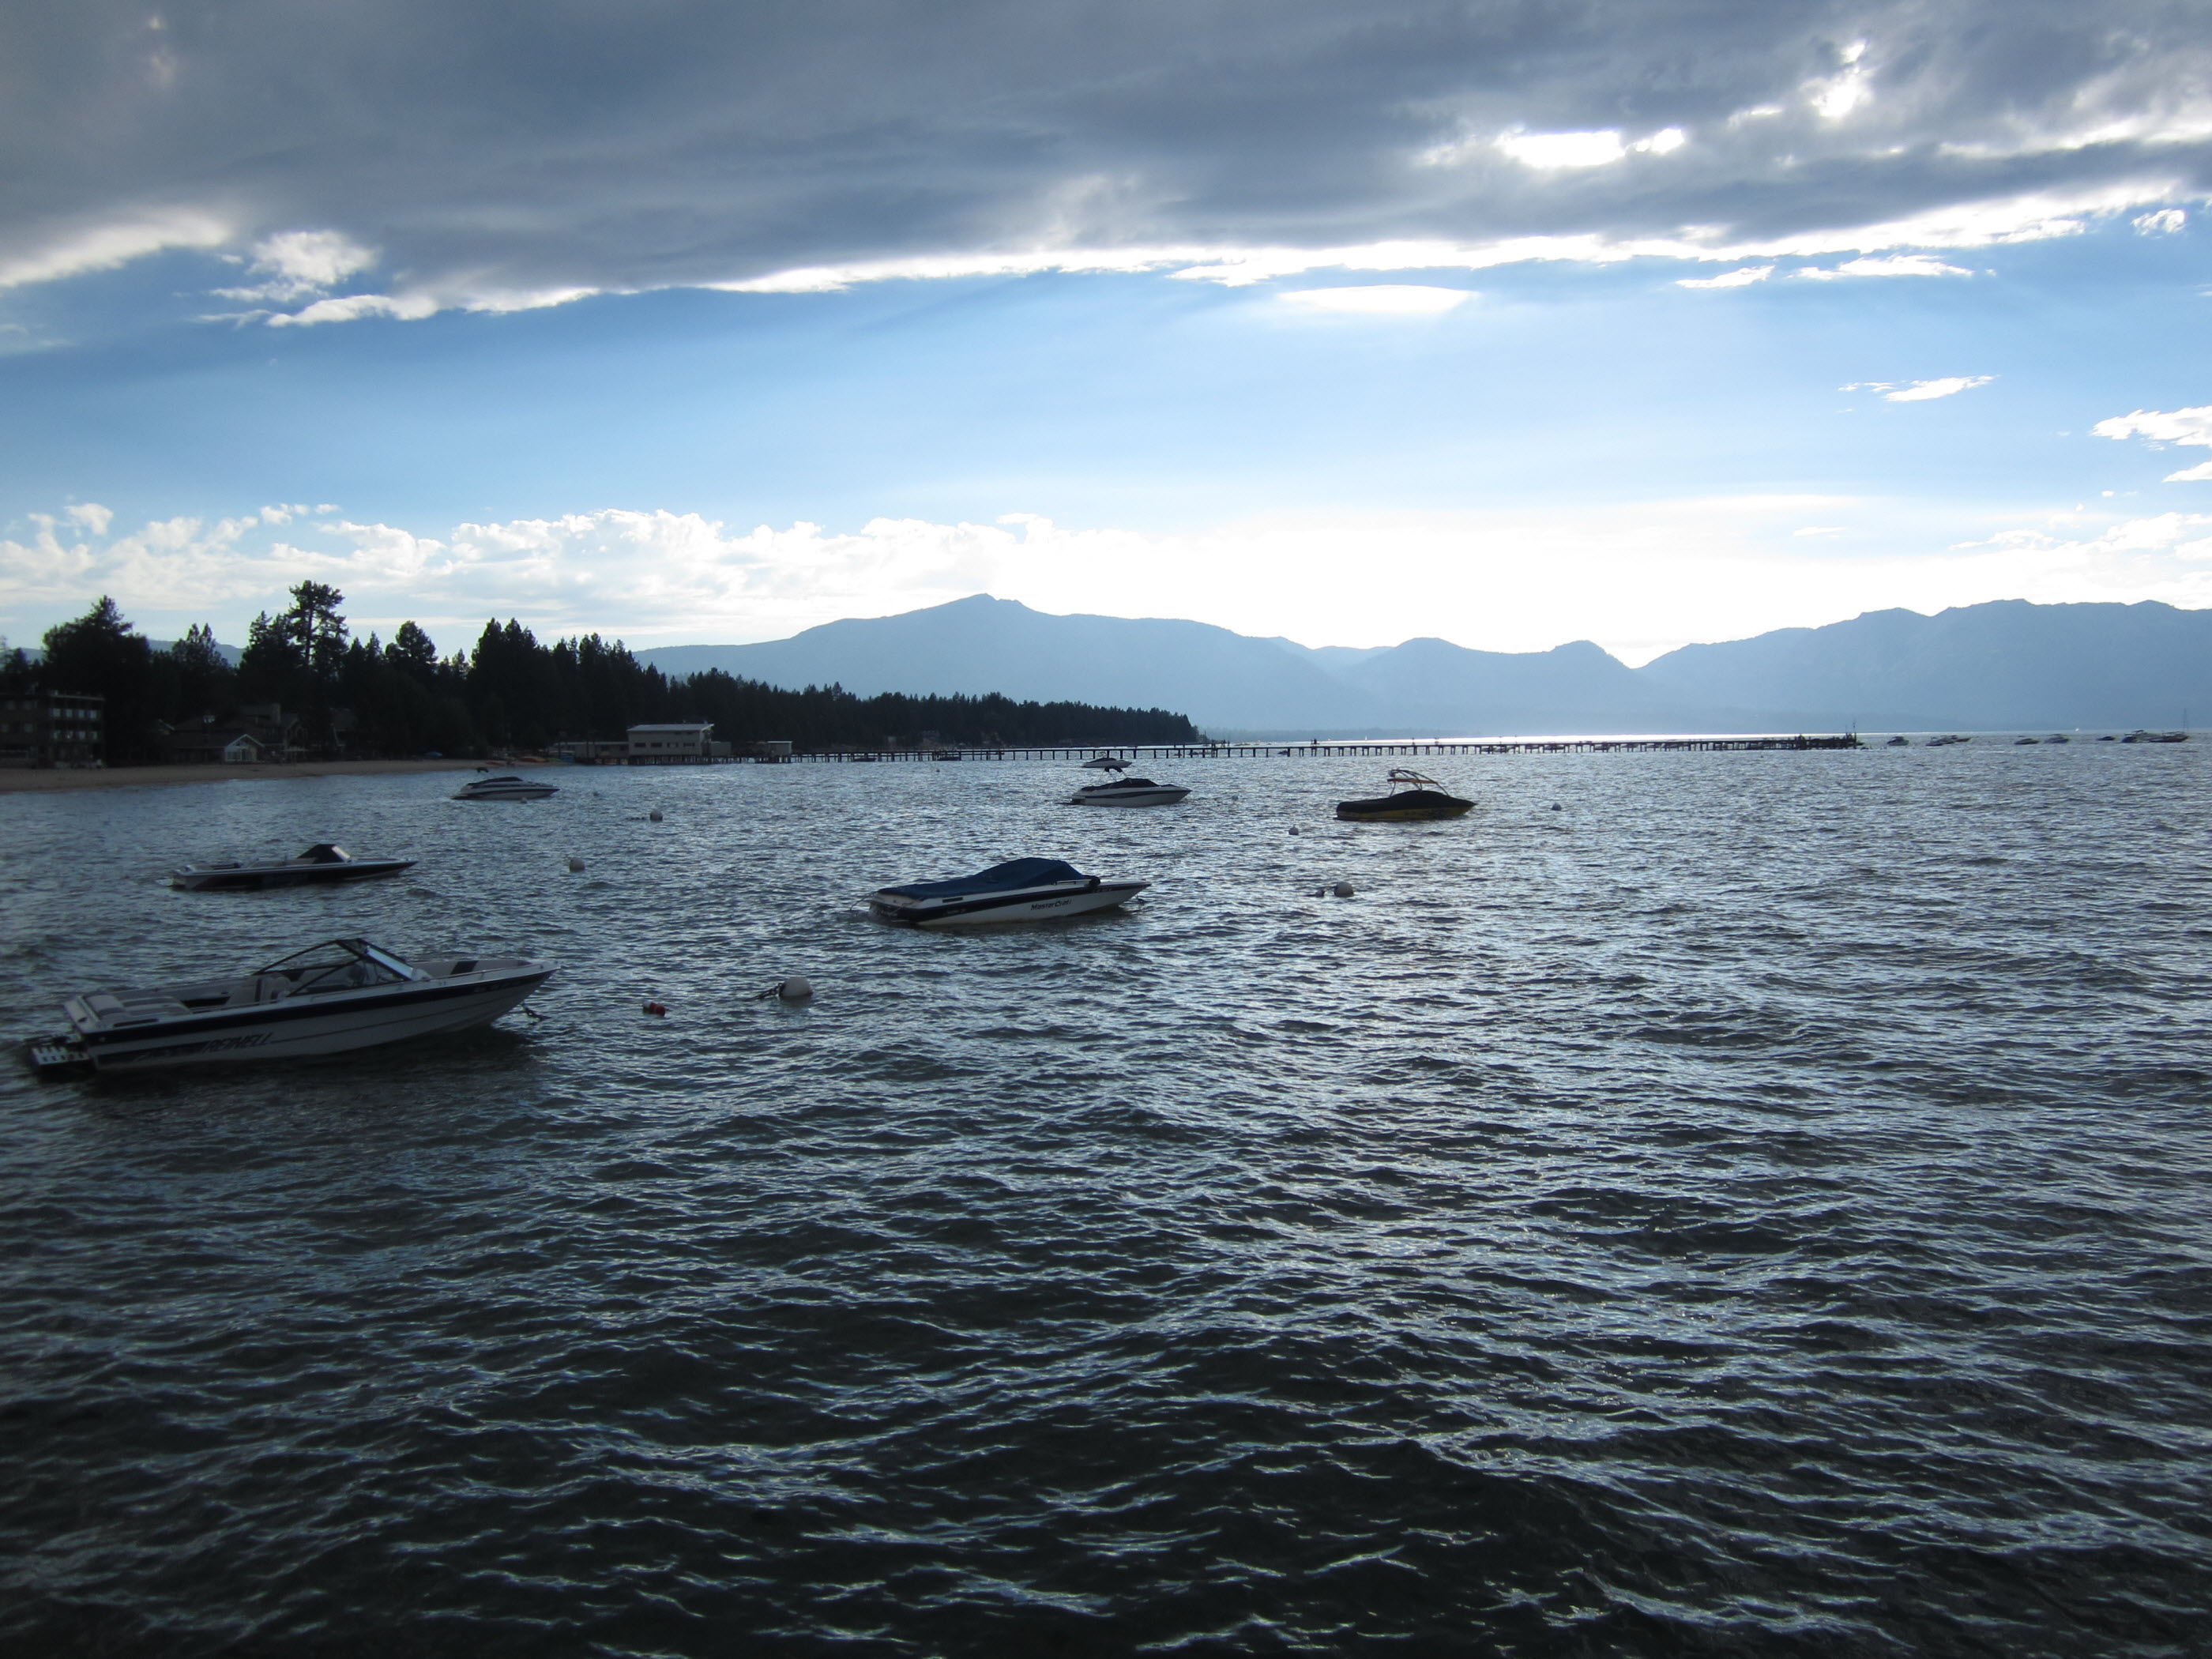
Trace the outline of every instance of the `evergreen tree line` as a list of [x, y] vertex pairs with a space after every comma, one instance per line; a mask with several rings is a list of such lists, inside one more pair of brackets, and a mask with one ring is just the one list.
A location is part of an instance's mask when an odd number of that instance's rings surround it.
[[927, 732], [960, 746], [1181, 743], [1201, 740], [1188, 717], [1166, 711], [1014, 701], [1000, 695], [859, 697], [835, 685], [793, 692], [713, 670], [674, 680], [596, 634], [543, 644], [517, 620], [488, 622], [471, 652], [441, 657], [428, 634], [410, 620], [387, 641], [350, 635], [336, 588], [308, 580], [294, 587], [287, 611], [256, 617], [235, 667], [225, 659], [206, 624], [158, 652], [104, 595], [84, 616], [47, 630], [42, 663], [17, 649], [0, 666], [9, 689], [34, 687], [103, 696], [110, 764], [159, 761], [164, 729], [234, 722], [247, 705], [279, 703], [313, 750], [362, 756], [483, 755], [495, 749], [536, 750], [568, 740], [617, 739], [635, 723], [711, 721], [715, 737], [737, 746], [786, 738], [802, 750], [913, 743]]

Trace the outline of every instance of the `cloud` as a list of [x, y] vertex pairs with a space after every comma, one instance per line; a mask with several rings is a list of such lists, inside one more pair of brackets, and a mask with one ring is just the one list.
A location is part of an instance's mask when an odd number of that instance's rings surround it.
[[1412, 285], [1373, 285], [1283, 291], [1278, 298], [1296, 308], [1306, 311], [1376, 315], [1433, 315], [1455, 308], [1476, 296], [1466, 289]]
[[1686, 278], [1678, 280], [1677, 286], [1698, 289], [1714, 289], [1740, 287], [1765, 280], [1772, 275], [1774, 267], [1768, 265], [1744, 267], [1708, 278]]
[[307, 577], [338, 586], [358, 632], [417, 621], [447, 650], [467, 646], [489, 617], [519, 616], [542, 635], [596, 630], [639, 644], [770, 639], [844, 616], [888, 614], [988, 591], [1049, 611], [1162, 614], [1156, 595], [1173, 593], [1172, 613], [1317, 644], [1376, 644], [1431, 633], [1489, 649], [1536, 650], [1586, 636], [1636, 661], [1683, 642], [1832, 621], [1891, 605], [1925, 611], [2006, 597], [2050, 602], [2149, 599], [2212, 608], [2212, 514], [2175, 513], [2130, 520], [2026, 514], [1972, 519], [1924, 503], [1810, 495], [1737, 495], [1496, 512], [1279, 514], [1177, 532], [1061, 526], [1042, 515], [1013, 512], [990, 524], [880, 518], [845, 531], [806, 522], [746, 528], [675, 510], [614, 509], [454, 526], [434, 534], [370, 520], [319, 518], [294, 503], [212, 520], [175, 516], [112, 536], [70, 514], [34, 515], [27, 538], [0, 538], [0, 621], [27, 638], [108, 592], [142, 629], [162, 635], [203, 620], [234, 641], [254, 611], [281, 606], [289, 586]]
[[2136, 230], [2142, 234], [2170, 234], [2179, 233], [2185, 228], [2188, 215], [2181, 209], [2166, 209], [2141, 215], [2131, 221]]
[[1927, 255], [1899, 255], [1880, 258], [1860, 258], [1832, 268], [1808, 267], [1795, 273], [1804, 279], [1829, 280], [1850, 277], [1950, 276], [1971, 276], [1973, 273], [1966, 268], [1949, 264]]
[[[98, 222], [64, 227], [0, 222], [0, 290], [113, 269], [152, 254], [175, 249], [214, 249], [230, 242], [236, 233], [231, 222], [217, 214], [191, 210], [170, 210], [145, 214], [122, 213]], [[0, 116], [0, 131], [5, 131], [5, 118]]]
[[[2157, 447], [2168, 444], [2212, 448], [2212, 404], [2167, 411], [2136, 410], [2124, 416], [2112, 417], [2096, 422], [2092, 430], [2094, 435], [2121, 441], [2132, 437], [2146, 439]], [[2166, 475], [2165, 482], [2212, 482], [2212, 462], [2206, 462]]]
[[1849, 383], [1838, 389], [1845, 392], [1867, 391], [1875, 392], [1887, 401], [1901, 403], [1922, 402], [1948, 397], [1991, 382], [1996, 376], [1984, 375], [1939, 378], [1904, 383], [1886, 381]]
[[679, 285], [802, 292], [865, 281], [1031, 270], [1388, 270], [1397, 249], [1433, 249], [1438, 269], [1651, 256], [1734, 265], [1774, 258], [1930, 253], [2074, 233], [2104, 216], [2178, 212], [2212, 194], [2212, 37], [2200, 11], [2160, 0], [2023, 8], [2014, 0], [1874, 0], [1844, 15], [1827, 6], [1656, 6], [1629, 0], [1548, 8], [1489, 0], [1439, 8], [1425, 0], [1209, 0], [1179, 7], [1013, 5], [1012, 0], [853, 0], [830, 9], [704, 4], [541, 9], [524, 32], [504, 9], [394, 0], [305, 9], [285, 0], [230, 0], [222, 25], [154, 28], [120, 0], [82, 0], [15, 41], [0, 143], [15, 164], [0, 198], [0, 285], [60, 279], [169, 248], [221, 250], [251, 267], [234, 297], [304, 325], [503, 308]]

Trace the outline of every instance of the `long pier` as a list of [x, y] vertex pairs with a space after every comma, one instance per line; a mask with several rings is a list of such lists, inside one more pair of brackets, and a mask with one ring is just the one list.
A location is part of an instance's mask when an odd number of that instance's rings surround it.
[[777, 759], [811, 763], [945, 762], [1023, 759], [1061, 760], [1111, 757], [1132, 762], [1200, 758], [1416, 757], [1486, 755], [1790, 751], [1850, 750], [1865, 747], [1854, 732], [1836, 735], [1562, 738], [1521, 740], [1310, 740], [1304, 743], [1225, 742], [1183, 744], [939, 746], [912, 749], [798, 750]]

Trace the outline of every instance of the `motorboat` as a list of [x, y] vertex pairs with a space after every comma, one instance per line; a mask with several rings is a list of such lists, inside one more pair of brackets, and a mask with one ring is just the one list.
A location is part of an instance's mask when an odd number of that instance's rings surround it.
[[1128, 769], [1133, 764], [1132, 761], [1117, 757], [1102, 755], [1083, 763], [1083, 769], [1104, 770], [1118, 774]]
[[1889, 739], [1886, 746], [1911, 746], [1911, 740], [1905, 736], [1898, 735]]
[[2041, 740], [2033, 736], [2022, 736], [2014, 739], [2014, 746], [2031, 746], [2039, 744]]
[[257, 863], [233, 860], [180, 866], [167, 877], [168, 884], [179, 890], [197, 891], [248, 890], [362, 880], [396, 875], [413, 866], [413, 860], [357, 858], [335, 844], [318, 843], [288, 860]]
[[551, 965], [513, 957], [437, 956], [410, 962], [364, 939], [339, 939], [300, 951], [241, 976], [137, 988], [94, 990], [64, 1000], [70, 1032], [29, 1044], [29, 1058], [39, 1069], [88, 1067], [100, 1073], [143, 1071], [210, 1063], [315, 1057], [405, 1042], [480, 1026], [506, 1013], [550, 977]]
[[1057, 860], [1027, 858], [1005, 861], [969, 877], [883, 888], [872, 896], [871, 912], [880, 920], [925, 927], [957, 927], [1051, 920], [1119, 906], [1151, 884], [1143, 881], [1108, 881]]
[[479, 801], [526, 801], [548, 798], [558, 793], [558, 786], [536, 780], [526, 780], [513, 774], [475, 779], [453, 794], [453, 799]]
[[2041, 740], [2046, 744], [2066, 744], [2070, 743], [2069, 736], [2063, 733], [2053, 733]]
[[2190, 733], [2183, 731], [2155, 732], [2140, 729], [2120, 738], [2121, 742], [2128, 744], [2148, 743], [2176, 744], [2190, 741]]
[[1392, 769], [1386, 777], [1391, 791], [1382, 797], [1341, 802], [1335, 807], [1337, 818], [1354, 822], [1407, 822], [1437, 820], [1462, 817], [1472, 809], [1473, 801], [1447, 793], [1437, 781], [1408, 769]]
[[1158, 784], [1146, 779], [1118, 776], [1108, 782], [1080, 787], [1068, 799], [1071, 805], [1135, 807], [1171, 805], [1182, 801], [1190, 792], [1187, 787]]
[[1928, 741], [1928, 746], [1948, 746], [1972, 743], [1972, 737], [1956, 734], [1948, 734], [1931, 738]]

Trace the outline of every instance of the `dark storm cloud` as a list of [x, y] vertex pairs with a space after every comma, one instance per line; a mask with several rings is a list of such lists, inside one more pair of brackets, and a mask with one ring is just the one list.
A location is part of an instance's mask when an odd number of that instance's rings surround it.
[[[744, 281], [793, 269], [1001, 252], [1171, 249], [1199, 260], [1244, 249], [1322, 250], [1406, 239], [1477, 247], [1521, 237], [1812, 252], [1858, 246], [1967, 246], [2069, 214], [2194, 198], [2212, 178], [2212, 25], [2203, 5], [2141, 0], [1942, 0], [1884, 5], [1779, 0], [1586, 0], [1585, 3], [1227, 3], [708, 4], [691, 0], [470, 4], [452, 0], [202, 0], [154, 4], [12, 7], [0, 52], [0, 283], [69, 273], [166, 245], [262, 251], [236, 279], [240, 301], [279, 310], [337, 287], [403, 296], [386, 308], [527, 301], [566, 290]], [[1854, 244], [1854, 229], [1918, 218], [1925, 234]]]

